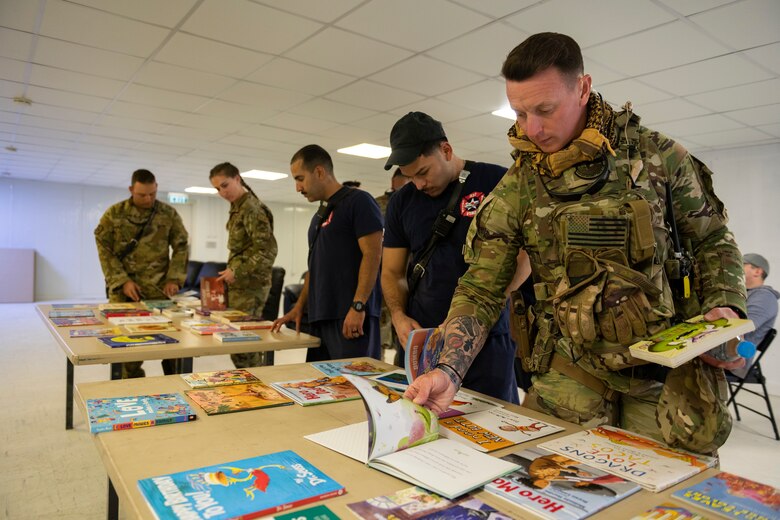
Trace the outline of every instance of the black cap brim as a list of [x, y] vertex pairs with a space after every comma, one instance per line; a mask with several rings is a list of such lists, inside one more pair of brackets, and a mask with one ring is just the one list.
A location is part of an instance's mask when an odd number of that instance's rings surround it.
[[415, 146], [411, 147], [406, 147], [393, 149], [385, 164], [384, 169], [389, 170], [394, 166], [405, 166], [415, 161], [420, 154], [421, 156], [421, 146]]

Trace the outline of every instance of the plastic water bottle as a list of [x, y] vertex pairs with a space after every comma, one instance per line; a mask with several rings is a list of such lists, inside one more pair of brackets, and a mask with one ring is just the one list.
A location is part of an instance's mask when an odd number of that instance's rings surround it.
[[755, 354], [757, 349], [755, 344], [742, 338], [741, 336], [737, 336], [737, 344], [730, 346], [726, 343], [719, 345], [706, 353], [711, 356], [722, 361], [729, 362], [736, 361], [741, 357], [750, 360]]

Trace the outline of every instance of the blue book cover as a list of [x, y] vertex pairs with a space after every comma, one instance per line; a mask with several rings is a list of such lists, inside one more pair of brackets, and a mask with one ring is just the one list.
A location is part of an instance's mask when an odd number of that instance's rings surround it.
[[721, 472], [713, 477], [709, 478], [689, 487], [676, 491], [671, 495], [675, 498], [728, 518], [748, 518], [759, 520], [780, 519], [780, 491], [776, 488], [725, 472]]
[[87, 414], [91, 433], [138, 428], [195, 420], [197, 417], [192, 409], [180, 394], [157, 394], [111, 398], [87, 399]]
[[88, 317], [94, 317], [94, 312], [90, 309], [67, 309], [63, 310], [53, 310], [49, 311], [49, 318], [65, 318]]
[[345, 494], [345, 488], [294, 452], [290, 450], [139, 480], [138, 485], [145, 499], [157, 518], [164, 520], [175, 520], [180, 518], [221, 520], [239, 517], [247, 519], [267, 515], [328, 498]]
[[350, 374], [364, 376], [378, 375], [386, 371], [367, 361], [324, 361], [322, 362], [311, 362], [312, 367], [318, 370], [329, 377], [335, 377], [344, 374]]
[[105, 337], [98, 337], [99, 340], [108, 346], [113, 348], [139, 346], [174, 343], [178, 343], [178, 340], [163, 334], [143, 334], [139, 335], [124, 335]]
[[52, 309], [56, 310], [75, 309], [94, 309], [96, 306], [96, 304], [79, 303], [56, 303], [52, 305]]

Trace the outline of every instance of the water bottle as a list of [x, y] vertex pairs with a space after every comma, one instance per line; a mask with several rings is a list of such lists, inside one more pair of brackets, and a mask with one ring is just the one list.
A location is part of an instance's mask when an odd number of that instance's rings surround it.
[[755, 344], [742, 338], [741, 336], [737, 336], [737, 343], [730, 345], [727, 343], [722, 344], [714, 348], [706, 353], [719, 360], [727, 362], [732, 362], [738, 360], [740, 357], [749, 360], [755, 355], [757, 349]]

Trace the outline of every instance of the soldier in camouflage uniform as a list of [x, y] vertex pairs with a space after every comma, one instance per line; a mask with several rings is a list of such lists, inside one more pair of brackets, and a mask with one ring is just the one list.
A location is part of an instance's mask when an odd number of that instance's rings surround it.
[[[277, 244], [273, 232], [273, 215], [244, 181], [236, 167], [228, 162], [215, 166], [210, 173], [210, 181], [221, 197], [230, 202], [230, 212], [227, 225], [229, 257], [226, 270], [219, 273], [219, 278], [229, 284], [228, 303], [230, 307], [256, 316], [262, 311], [271, 288], [272, 268], [278, 252]], [[263, 352], [231, 354], [231, 358], [236, 368], [243, 368], [263, 365], [265, 360]]]
[[[482, 205], [470, 229], [465, 252], [470, 267], [455, 293], [446, 324], [445, 341], [447, 345], [437, 369], [416, 380], [406, 395], [438, 411], [446, 408], [504, 302], [504, 289], [513, 275], [518, 248], [530, 253], [537, 302], [530, 310], [519, 309], [531, 333], [531, 350], [524, 361], [535, 375], [525, 405], [589, 427], [609, 423], [661, 440], [671, 445], [703, 453], [713, 453], [728, 437], [732, 421], [724, 402], [724, 373], [698, 358], [670, 371], [633, 359], [626, 348], [635, 341], [668, 327], [672, 321], [703, 312], [706, 318], [745, 316], [745, 293], [741, 256], [727, 225], [725, 209], [712, 190], [710, 170], [670, 138], [641, 126], [630, 108], [617, 114], [591, 88], [591, 78], [582, 71], [582, 57], [577, 43], [566, 35], [543, 33], [532, 36], [510, 53], [503, 67], [509, 101], [518, 118], [509, 132], [515, 164]], [[696, 284], [685, 273], [685, 252], [675, 247], [673, 226], [695, 262]]]
[[[131, 198], [113, 205], [104, 214], [94, 232], [99, 256], [110, 302], [120, 302], [161, 299], [175, 295], [185, 280], [188, 255], [188, 234], [179, 215], [173, 207], [156, 200], [157, 184], [154, 176], [150, 171], [141, 169], [133, 172], [130, 188]], [[142, 362], [122, 363], [122, 378], [143, 377]], [[166, 374], [174, 373], [175, 360], [162, 360], [163, 369]], [[131, 244], [142, 229], [143, 233], [134, 248]], [[172, 251], [169, 259], [169, 247]]]

